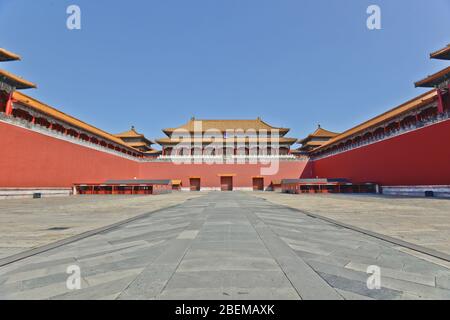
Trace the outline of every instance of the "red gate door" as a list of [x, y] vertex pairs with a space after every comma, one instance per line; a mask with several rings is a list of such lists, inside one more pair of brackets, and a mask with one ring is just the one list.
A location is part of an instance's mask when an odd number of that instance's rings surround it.
[[201, 184], [200, 183], [200, 178], [190, 178], [190, 191], [200, 191]]
[[264, 189], [264, 178], [255, 177], [254, 179], [253, 177], [253, 190], [256, 191], [263, 191]]
[[233, 189], [233, 178], [230, 176], [222, 176], [221, 179], [221, 191], [232, 191]]

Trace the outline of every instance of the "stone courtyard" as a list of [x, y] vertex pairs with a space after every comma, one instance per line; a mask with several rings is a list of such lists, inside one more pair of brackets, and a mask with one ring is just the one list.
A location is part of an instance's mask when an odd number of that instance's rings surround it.
[[[428, 217], [430, 226], [434, 226], [434, 219], [440, 217], [443, 226], [449, 218], [444, 214], [449, 203], [444, 200], [407, 199], [366, 196], [312, 197], [306, 199], [301, 196], [270, 193], [228, 192], [199, 192], [146, 197], [80, 197], [18, 201], [1, 201], [0, 207], [3, 217], [1, 228], [4, 257], [42, 246], [77, 233], [109, 224], [114, 226], [69, 242], [31, 253], [0, 267], [0, 299], [450, 299], [450, 262], [411, 250], [394, 243], [315, 217], [291, 207], [304, 205], [310, 211], [323, 215], [330, 211], [337, 220], [336, 207], [343, 206], [339, 201], [370, 203], [365, 206], [353, 206], [352, 215], [363, 214], [368, 224], [376, 225], [377, 213], [369, 215], [371, 208], [381, 207], [380, 227], [392, 212], [393, 223], [405, 217], [393, 209], [418, 212], [417, 205], [422, 202], [423, 217], [420, 224], [410, 223], [410, 235], [416, 229], [420, 235]], [[81, 275], [81, 290], [68, 290], [67, 285], [67, 266], [79, 266]], [[381, 289], [369, 289], [367, 285], [367, 266], [379, 266], [381, 273]], [[62, 226], [71, 226], [75, 230], [64, 229], [59, 237], [47, 236], [49, 230], [40, 235], [37, 231]], [[136, 218], [127, 222], [115, 225], [119, 221], [132, 217]], [[19, 251], [9, 249], [18, 243]], [[442, 233], [437, 232], [437, 244]], [[384, 208], [390, 202], [391, 210]], [[444, 246], [435, 248], [445, 251]], [[385, 232], [394, 235], [390, 229]], [[346, 223], [353, 222], [347, 217]]]

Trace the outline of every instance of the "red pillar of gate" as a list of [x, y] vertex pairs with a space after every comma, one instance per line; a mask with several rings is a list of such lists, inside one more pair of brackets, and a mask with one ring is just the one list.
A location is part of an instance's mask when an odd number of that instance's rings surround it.
[[8, 93], [8, 99], [7, 99], [5, 111], [6, 115], [11, 115], [13, 110], [12, 101], [12, 95], [13, 97], [12, 91], [9, 95]]
[[438, 112], [439, 114], [444, 112], [444, 104], [442, 92], [440, 89], [437, 89], [438, 106]]
[[447, 113], [450, 109], [450, 84], [448, 84], [447, 96], [446, 103], [444, 106], [444, 110], [447, 110]]

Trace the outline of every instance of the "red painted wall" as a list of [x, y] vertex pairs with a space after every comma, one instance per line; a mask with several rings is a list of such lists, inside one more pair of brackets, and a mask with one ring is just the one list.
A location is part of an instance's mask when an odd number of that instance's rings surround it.
[[[262, 175], [260, 169], [269, 166], [260, 164], [230, 165], [178, 165], [168, 162], [145, 162], [141, 163], [44, 135], [12, 125], [0, 122], [0, 183], [0, 187], [70, 187], [75, 183], [100, 183], [110, 179], [131, 179], [135, 177], [139, 179], [182, 179], [183, 187], [189, 187], [189, 177], [201, 176], [201, 187], [220, 187], [220, 178], [217, 174], [237, 174], [233, 179], [234, 187], [252, 187], [252, 177]], [[298, 178], [304, 173], [310, 175], [311, 168], [306, 161], [280, 162], [279, 170], [277, 174], [265, 178], [265, 186], [269, 185], [273, 179]]]
[[137, 177], [139, 171], [137, 162], [88, 148], [8, 124], [0, 122], [0, 187], [70, 187], [77, 182], [102, 182], [108, 179], [128, 179]]
[[[233, 181], [234, 187], [252, 188], [252, 176], [261, 176], [261, 168], [269, 165], [255, 164], [222, 164], [206, 165], [190, 164], [178, 165], [168, 162], [145, 162], [141, 163], [50, 137], [12, 125], [0, 122], [0, 187], [70, 187], [75, 183], [99, 183], [109, 179], [181, 179], [185, 188], [189, 188], [189, 177], [201, 177], [201, 187], [220, 187], [220, 174], [234, 174]], [[317, 176], [323, 178], [346, 178], [356, 182], [375, 182], [385, 185], [450, 185], [450, 149], [447, 141], [450, 136], [450, 120], [393, 138], [334, 156], [312, 162], [300, 161], [280, 161], [278, 173], [264, 177], [265, 188], [274, 180], [286, 178], [308, 178]]]
[[[140, 169], [140, 179], [182, 179], [183, 188], [187, 188], [190, 186], [189, 181], [189, 177], [201, 177], [201, 188], [220, 187], [220, 178], [219, 174], [236, 174], [233, 178], [233, 183], [234, 187], [252, 188], [253, 184], [252, 177], [257, 176], [262, 176], [261, 171], [261, 167], [269, 167], [269, 165], [255, 164], [182, 164], [178, 165], [168, 162], [154, 162], [150, 163], [142, 163]], [[276, 174], [264, 176], [264, 184], [266, 188], [274, 180], [290, 178], [299, 178], [303, 173], [307, 174], [306, 169], [308, 161], [279, 161], [279, 169]]]
[[450, 120], [383, 141], [326, 158], [313, 161], [314, 175], [323, 178], [347, 178], [354, 182], [374, 182], [384, 185], [450, 185], [450, 149], [449, 145], [450, 131]]

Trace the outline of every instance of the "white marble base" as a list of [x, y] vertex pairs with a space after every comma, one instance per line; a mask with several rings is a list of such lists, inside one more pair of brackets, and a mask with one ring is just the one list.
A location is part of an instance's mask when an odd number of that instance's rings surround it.
[[425, 191], [432, 191], [435, 197], [450, 197], [450, 185], [425, 185], [421, 186], [382, 186], [382, 193], [386, 195], [409, 196], [414, 196], [425, 197]]
[[68, 196], [72, 195], [72, 188], [0, 188], [0, 199], [28, 198], [33, 198], [34, 193], [40, 193], [42, 198], [45, 197], [49, 197]]

